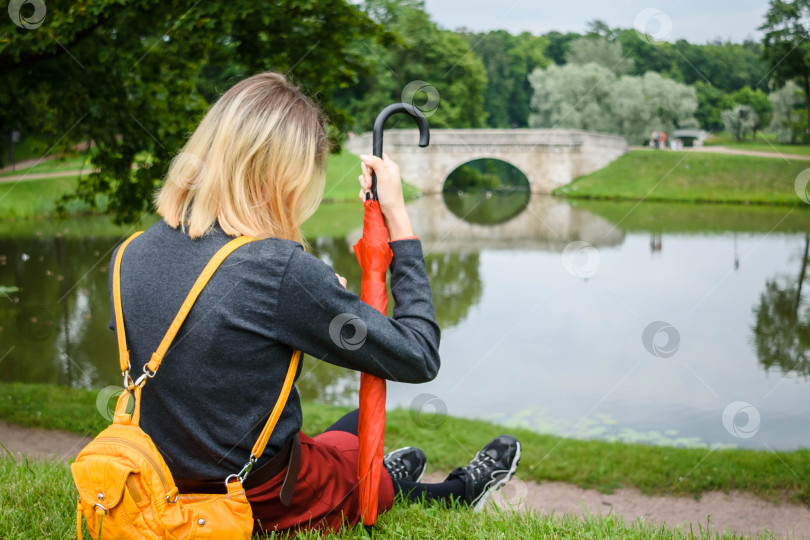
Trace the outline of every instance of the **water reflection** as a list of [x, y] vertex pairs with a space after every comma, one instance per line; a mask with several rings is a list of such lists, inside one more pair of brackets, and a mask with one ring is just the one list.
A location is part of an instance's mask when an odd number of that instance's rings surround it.
[[[579, 209], [563, 200], [541, 196], [531, 197], [521, 212], [507, 220], [488, 224], [472, 222], [452, 212], [444, 202], [453, 195], [435, 195], [423, 197], [409, 204], [408, 208], [415, 230], [422, 240], [427, 252], [464, 253], [475, 253], [487, 249], [524, 249], [560, 252], [572, 241], [581, 240], [595, 246], [611, 246], [621, 244], [625, 233], [610, 221], [588, 211]], [[507, 215], [515, 205], [515, 199], [512, 194], [499, 195], [493, 197], [490, 203], [493, 207], [503, 200], [504, 212], [492, 210], [492, 215]], [[360, 230], [353, 234], [359, 239]], [[515, 197], [523, 197], [519, 193]]]
[[[428, 251], [425, 255], [426, 267], [431, 286], [437, 320], [442, 329], [449, 329], [460, 323], [465, 317], [470, 308], [476, 304], [482, 292], [482, 284], [479, 272], [479, 258], [477, 253], [440, 253]], [[347, 278], [347, 287], [359, 295], [361, 274], [360, 269], [351, 246], [356, 235], [352, 233], [349, 238], [318, 237], [310, 240], [313, 253], [335, 269], [337, 273]], [[393, 297], [389, 297], [389, 316], [393, 308]]]
[[18, 290], [0, 298], [0, 356], [6, 355], [0, 364], [0, 378], [6, 381], [39, 382], [84, 387], [103, 386], [120, 380], [114, 337], [109, 329], [109, 308], [107, 290], [107, 266], [110, 250], [118, 241], [117, 237], [81, 237], [65, 236], [60, 233], [52, 236], [14, 238], [0, 237], [0, 253], [6, 257], [0, 260], [0, 284], [17, 286]]
[[810, 235], [805, 234], [803, 250], [795, 277], [788, 275], [781, 275], [767, 280], [758, 305], [754, 307], [755, 322], [753, 332], [756, 349], [760, 361], [767, 371], [774, 367], [785, 375], [794, 372], [810, 378], [810, 306], [803, 302], [802, 291], [807, 274], [808, 252], [810, 245]]
[[485, 225], [494, 225], [507, 222], [517, 216], [525, 210], [531, 196], [529, 190], [513, 191], [495, 191], [478, 190], [470, 192], [455, 192], [445, 191], [442, 195], [444, 203], [449, 210], [457, 217], [467, 222]]

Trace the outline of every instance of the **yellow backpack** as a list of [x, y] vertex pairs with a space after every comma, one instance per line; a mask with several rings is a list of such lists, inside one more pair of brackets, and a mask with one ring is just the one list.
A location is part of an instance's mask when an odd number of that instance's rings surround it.
[[87, 528], [93, 538], [118, 539], [165, 539], [250, 538], [253, 528], [253, 516], [242, 483], [262, 453], [285, 405], [293, 383], [300, 357], [300, 350], [294, 352], [279, 398], [251, 452], [248, 462], [242, 470], [223, 479], [228, 492], [224, 494], [180, 494], [166, 463], [149, 436], [139, 426], [141, 390], [148, 380], [156, 375], [164, 356], [199, 294], [224, 259], [237, 248], [256, 239], [240, 236], [221, 248], [208, 263], [196, 281], [159, 346], [136, 380], [132, 380], [120, 296], [120, 266], [125, 247], [141, 232], [137, 232], [123, 243], [116, 256], [113, 279], [113, 298], [120, 363], [124, 378], [125, 390], [118, 399], [113, 422], [82, 450], [70, 468], [79, 494], [77, 506], [77, 537], [82, 539], [82, 517], [86, 518]]

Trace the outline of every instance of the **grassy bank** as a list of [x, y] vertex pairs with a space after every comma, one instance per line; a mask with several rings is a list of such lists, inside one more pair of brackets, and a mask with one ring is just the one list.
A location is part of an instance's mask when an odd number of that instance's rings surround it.
[[[463, 538], [471, 539], [522, 538], [555, 539], [559, 538], [596, 539], [613, 538], [678, 540], [683, 539], [738, 538], [730, 535], [715, 536], [698, 531], [690, 532], [652, 526], [639, 521], [627, 524], [618, 516], [578, 518], [571, 516], [543, 516], [533, 513], [518, 514], [510, 511], [472, 513], [466, 508], [444, 508], [437, 505], [400, 504], [380, 517], [375, 528], [374, 538], [388, 539]], [[0, 491], [0, 537], [10, 540], [73, 538], [75, 534], [75, 494], [69, 469], [63, 464], [22, 462], [6, 457], [0, 457], [0, 480], [5, 488]], [[370, 537], [362, 527], [342, 529], [336, 534], [303, 533], [295, 537], [302, 539], [326, 538], [366, 540]], [[267, 536], [255, 534], [255, 538], [288, 538], [287, 535], [274, 534]]]
[[[389, 411], [385, 445], [391, 449], [415, 443], [424, 449], [430, 460], [429, 470], [447, 471], [468, 461], [483, 444], [503, 432], [513, 433], [523, 442], [523, 456], [517, 476], [525, 481], [563, 481], [608, 492], [619, 487], [634, 487], [648, 494], [672, 494], [697, 496], [708, 491], [747, 491], [772, 500], [789, 500], [810, 504], [810, 485], [803, 481], [810, 475], [810, 449], [791, 452], [765, 452], [746, 450], [660, 447], [637, 444], [568, 439], [519, 429], [504, 428], [487, 422], [443, 416], [427, 415], [405, 410]], [[108, 424], [95, 407], [98, 392], [43, 385], [0, 383], [0, 418], [22, 425], [66, 430], [88, 435], [99, 431]], [[304, 403], [305, 432], [319, 433], [349, 409], [313, 403]]]
[[573, 198], [660, 201], [742, 203], [747, 204], [773, 204], [799, 206], [807, 206], [796, 194], [794, 186], [796, 176], [810, 165], [805, 161], [692, 152], [651, 151], [638, 150], [629, 152], [599, 171], [577, 179], [570, 184], [556, 189], [553, 194]]
[[[62, 196], [74, 192], [79, 178], [72, 175], [57, 178], [35, 179], [26, 179], [18, 181], [2, 181], [3, 177], [12, 173], [0, 175], [0, 216], [7, 218], [45, 217], [53, 215], [56, 201]], [[359, 158], [347, 152], [330, 156], [324, 192], [324, 201], [328, 202], [354, 200], [358, 197], [359, 188], [357, 177], [360, 173]], [[42, 172], [53, 173], [74, 171], [81, 166], [80, 157], [63, 161], [49, 161], [36, 166], [31, 172]], [[81, 214], [89, 211], [88, 205], [78, 202], [73, 202], [68, 207], [68, 214]], [[419, 194], [418, 189], [405, 182], [404, 189], [406, 197], [412, 198]], [[13, 174], [25, 174], [24, 170]]]
[[636, 201], [615, 201], [578, 199], [570, 201], [575, 207], [602, 217], [626, 232], [711, 233], [731, 232], [750, 233], [762, 233], [781, 232], [792, 233], [810, 231], [810, 212], [802, 208], [771, 205], [752, 205], [730, 204], [715, 205], [674, 202], [646, 201], [642, 204]]
[[[24, 238], [29, 237], [46, 238], [62, 236], [71, 238], [98, 237], [117, 237], [127, 236], [136, 230], [145, 230], [156, 222], [159, 217], [155, 214], [146, 214], [135, 224], [116, 225], [111, 215], [91, 215], [83, 214], [69, 216], [62, 220], [33, 217], [10, 219], [0, 219], [0, 237]], [[345, 236], [349, 232], [362, 226], [363, 214], [363, 206], [356, 200], [342, 202], [335, 202], [321, 205], [316, 212], [302, 227], [302, 231], [305, 236], [311, 238], [320, 236], [329, 237]]]
[[[53, 215], [56, 201], [63, 195], [75, 191], [78, 180], [76, 177], [63, 177], [46, 179], [0, 182], [0, 214], [5, 220], [11, 218], [22, 218]], [[77, 201], [68, 206], [68, 212], [77, 214], [89, 211], [88, 205]]]

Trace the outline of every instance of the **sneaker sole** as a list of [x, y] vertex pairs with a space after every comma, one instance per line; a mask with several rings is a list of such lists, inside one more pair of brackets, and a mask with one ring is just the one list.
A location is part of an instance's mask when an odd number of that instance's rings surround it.
[[414, 481], [416, 483], [420, 483], [422, 480], [425, 474], [426, 470], [426, 462], [425, 465], [421, 470], [418, 476]]
[[[415, 483], [420, 483], [424, 476], [426, 471], [427, 461], [425, 461], [421, 470], [418, 475], [416, 479], [412, 480], [406, 479], [405, 480], [414, 482]], [[399, 449], [392, 452], [396, 452], [404, 449], [409, 447], [404, 447]]]
[[517, 451], [510, 468], [506, 475], [489, 486], [476, 501], [472, 504], [473, 511], [477, 512], [483, 509], [491, 494], [500, 489], [512, 479], [520, 460], [521, 454], [521, 445], [519, 441], [517, 443]]

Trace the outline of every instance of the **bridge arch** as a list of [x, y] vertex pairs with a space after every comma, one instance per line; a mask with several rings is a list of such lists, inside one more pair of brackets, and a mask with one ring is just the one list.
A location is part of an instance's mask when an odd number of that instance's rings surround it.
[[[443, 183], [443, 191], [454, 190], [466, 191], [479, 189], [502, 190], [530, 190], [530, 184], [526, 173], [511, 162], [495, 157], [484, 157], [465, 161], [452, 168]], [[490, 174], [498, 178], [489, 178]]]
[[[446, 190], [449, 181], [453, 175], [463, 167], [470, 166], [477, 169], [479, 162], [486, 161], [493, 161], [501, 163], [507, 167], [515, 170], [520, 173], [524, 180], [526, 189], [530, 189], [531, 184], [527, 174], [519, 166], [507, 159], [502, 159], [502, 157], [485, 155], [481, 157], [474, 157], [470, 159], [462, 161], [456, 165], [448, 167], [450, 169], [442, 184], [442, 191]], [[507, 174], [500, 176], [502, 180], [504, 177], [509, 175]]]

